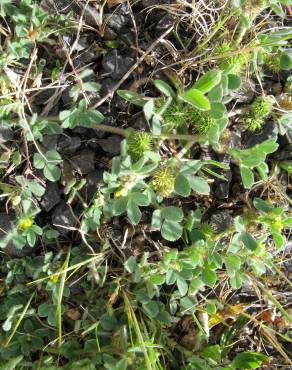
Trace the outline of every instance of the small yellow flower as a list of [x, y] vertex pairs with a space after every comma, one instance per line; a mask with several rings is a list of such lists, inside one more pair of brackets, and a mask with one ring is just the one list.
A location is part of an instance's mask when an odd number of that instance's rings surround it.
[[114, 197], [117, 198], [126, 196], [128, 192], [127, 189], [123, 188], [119, 190], [118, 190], [114, 193]]
[[60, 275], [52, 275], [50, 278], [51, 281], [55, 284], [58, 282], [59, 276]]
[[284, 227], [283, 222], [282, 224], [281, 219], [280, 217], [276, 217], [273, 223], [273, 225], [277, 228], [282, 230]]
[[33, 220], [29, 218], [25, 218], [21, 220], [18, 225], [19, 229], [24, 230], [26, 230], [30, 228], [33, 224]]

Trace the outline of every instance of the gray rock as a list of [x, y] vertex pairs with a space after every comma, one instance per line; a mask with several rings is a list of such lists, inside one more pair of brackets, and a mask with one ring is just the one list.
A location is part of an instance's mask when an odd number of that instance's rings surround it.
[[0, 144], [8, 141], [12, 141], [14, 137], [13, 132], [10, 128], [2, 125], [0, 125]]
[[255, 132], [251, 132], [245, 131], [242, 136], [242, 143], [243, 147], [248, 148], [250, 148], [257, 144], [259, 144], [266, 140], [267, 140], [278, 135], [278, 130], [274, 123], [272, 121], [268, 121], [265, 125], [263, 125], [261, 129]]
[[84, 12], [84, 17], [85, 23], [91, 26], [95, 26], [101, 24], [101, 19], [100, 14], [94, 7], [86, 5]]
[[134, 62], [133, 58], [126, 56], [121, 55], [116, 49], [114, 49], [107, 53], [103, 58], [102, 62], [102, 66], [106, 73], [110, 75], [112, 79], [119, 79], [123, 77], [129, 69], [134, 63]]
[[217, 199], [225, 199], [229, 197], [230, 185], [232, 179], [232, 175], [231, 171], [225, 171], [221, 174], [228, 180], [226, 181], [221, 180], [217, 178], [216, 178], [214, 186], [215, 192]]
[[102, 96], [107, 94], [110, 90], [112, 90], [116, 83], [117, 82], [110, 78], [105, 78], [102, 82], [100, 92]]
[[58, 230], [61, 235], [66, 235], [71, 232], [70, 228], [75, 227], [77, 223], [77, 219], [73, 212], [71, 208], [67, 203], [63, 202], [61, 202], [54, 210], [52, 214], [52, 222], [54, 227]]
[[81, 196], [82, 196], [87, 200], [85, 201], [90, 201], [93, 197], [97, 190], [99, 185], [102, 183], [103, 177], [103, 171], [98, 170], [92, 171], [94, 172], [89, 173], [86, 180], [87, 180], [85, 185], [82, 189], [81, 192]]
[[228, 213], [225, 211], [220, 211], [213, 214], [212, 215], [210, 219], [210, 223], [213, 227], [215, 232], [220, 233], [218, 232], [222, 232], [226, 230], [233, 225], [233, 220], [229, 213]]
[[45, 135], [44, 134], [42, 143], [47, 150], [56, 150], [57, 148], [58, 143], [60, 136], [59, 134], [54, 134], [52, 135]]
[[[10, 241], [6, 247], [3, 250], [6, 254], [13, 258], [21, 258], [25, 256], [31, 255], [35, 249], [35, 247], [31, 247], [27, 245], [25, 246], [21, 249], [16, 248], [13, 243], [13, 241]], [[14, 226], [14, 220], [12, 216], [8, 215], [5, 213], [0, 213], [0, 240], [4, 238], [7, 232], [8, 233]]]
[[86, 150], [83, 150], [71, 157], [70, 161], [75, 169], [82, 175], [84, 175], [94, 171], [95, 167], [95, 154], [93, 151], [85, 149]]
[[80, 137], [76, 136], [68, 136], [62, 135], [58, 143], [57, 150], [64, 153], [65, 154], [72, 154], [76, 152], [81, 146], [81, 141]]
[[120, 136], [116, 135], [112, 135], [105, 139], [98, 140], [98, 143], [105, 152], [109, 154], [114, 156], [119, 154], [120, 152], [120, 143], [122, 140], [122, 138]]
[[112, 13], [114, 14], [107, 14], [105, 15], [106, 21], [107, 26], [114, 30], [116, 32], [120, 32], [123, 27], [126, 26], [129, 20], [129, 16], [116, 13]]
[[48, 181], [46, 184], [46, 189], [44, 194], [41, 200], [40, 204], [43, 210], [47, 211], [48, 212], [56, 206], [60, 201], [61, 200], [59, 187], [57, 183]]
[[230, 96], [234, 99], [236, 99], [238, 103], [243, 103], [247, 104], [252, 102], [254, 100], [255, 94], [255, 83], [251, 80], [246, 80], [248, 81], [243, 81], [239, 89], [237, 90], [231, 90], [230, 92]]

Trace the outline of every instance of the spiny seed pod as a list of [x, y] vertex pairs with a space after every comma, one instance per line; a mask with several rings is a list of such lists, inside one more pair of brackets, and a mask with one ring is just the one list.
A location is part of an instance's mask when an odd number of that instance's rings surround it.
[[257, 97], [251, 106], [249, 111], [244, 121], [244, 123], [246, 127], [249, 131], [253, 132], [260, 128], [261, 128], [264, 123], [264, 118], [271, 112], [273, 104], [273, 100], [271, 98], [260, 96], [261, 97]]
[[152, 178], [151, 183], [152, 188], [160, 195], [163, 197], [169, 197], [174, 190], [175, 175], [173, 169], [171, 169], [167, 167], [161, 167], [155, 171]]
[[145, 152], [151, 149], [152, 143], [152, 139], [149, 133], [148, 133], [141, 131], [132, 131], [129, 136], [127, 140], [128, 146], [128, 151], [133, 161], [137, 161], [138, 160], [143, 156]]
[[281, 108], [285, 110], [290, 111], [292, 110], [292, 97], [287, 94], [282, 94], [279, 99], [278, 102]]
[[190, 113], [190, 118], [192, 122], [192, 123], [197, 129], [200, 135], [205, 135], [211, 127], [215, 125], [215, 120], [211, 117], [209, 113], [205, 112], [202, 112], [196, 109], [192, 109]]
[[281, 69], [280, 62], [280, 55], [278, 54], [270, 55], [272, 54], [267, 54], [265, 57], [265, 63], [268, 67], [271, 70], [276, 73], [279, 73]]
[[[219, 65], [220, 69], [229, 71], [229, 73], [237, 74], [242, 72], [243, 68], [247, 65], [250, 59], [250, 54], [246, 52], [245, 53], [239, 52], [237, 53], [239, 54], [229, 56], [225, 58], [223, 58]], [[216, 55], [220, 55], [235, 52], [234, 48], [231, 44], [226, 41], [225, 40], [222, 44], [215, 47], [215, 53]]]
[[254, 19], [265, 7], [265, 1], [263, 0], [244, 0], [242, 5], [242, 9], [243, 13], [246, 17], [251, 17]]
[[190, 119], [190, 108], [186, 105], [179, 102], [175, 102], [168, 107], [164, 113], [163, 116], [164, 125], [169, 129], [173, 129], [179, 128], [189, 123]]

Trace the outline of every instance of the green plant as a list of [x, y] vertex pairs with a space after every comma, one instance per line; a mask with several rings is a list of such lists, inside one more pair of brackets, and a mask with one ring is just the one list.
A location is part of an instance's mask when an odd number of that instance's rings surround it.
[[61, 171], [57, 164], [61, 163], [62, 159], [58, 152], [55, 150], [50, 150], [44, 154], [42, 153], [35, 153], [33, 159], [34, 167], [38, 169], [43, 169], [44, 176], [49, 180], [54, 182], [59, 180], [59, 179], [61, 175]]
[[152, 143], [152, 139], [150, 134], [146, 132], [141, 131], [139, 132], [133, 132], [135, 131], [131, 132], [127, 139], [128, 151], [133, 161], [136, 161], [143, 157], [144, 153], [151, 150]]
[[252, 169], [256, 169], [262, 181], [266, 181], [268, 177], [268, 173], [269, 169], [265, 161], [267, 154], [272, 153], [277, 150], [278, 146], [276, 142], [276, 138], [271, 138], [249, 149], [245, 149], [241, 150], [235, 149], [230, 150], [230, 152], [240, 167], [241, 175], [244, 187], [249, 189], [253, 186], [254, 182], [254, 174]]
[[269, 115], [272, 109], [273, 105], [274, 102], [272, 98], [259, 96], [255, 100], [250, 107], [244, 119], [244, 124], [247, 129], [252, 132], [253, 132], [259, 129], [263, 126], [265, 118]]

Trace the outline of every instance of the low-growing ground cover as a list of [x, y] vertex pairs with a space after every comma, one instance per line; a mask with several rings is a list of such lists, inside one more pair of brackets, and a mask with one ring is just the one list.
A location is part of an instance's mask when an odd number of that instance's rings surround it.
[[258, 0], [136, 1], [2, 0], [0, 4], [0, 296], [0, 369], [87, 370], [170, 369], [291, 369], [291, 228], [292, 117], [291, 108], [292, 68], [291, 39], [291, 1]]

